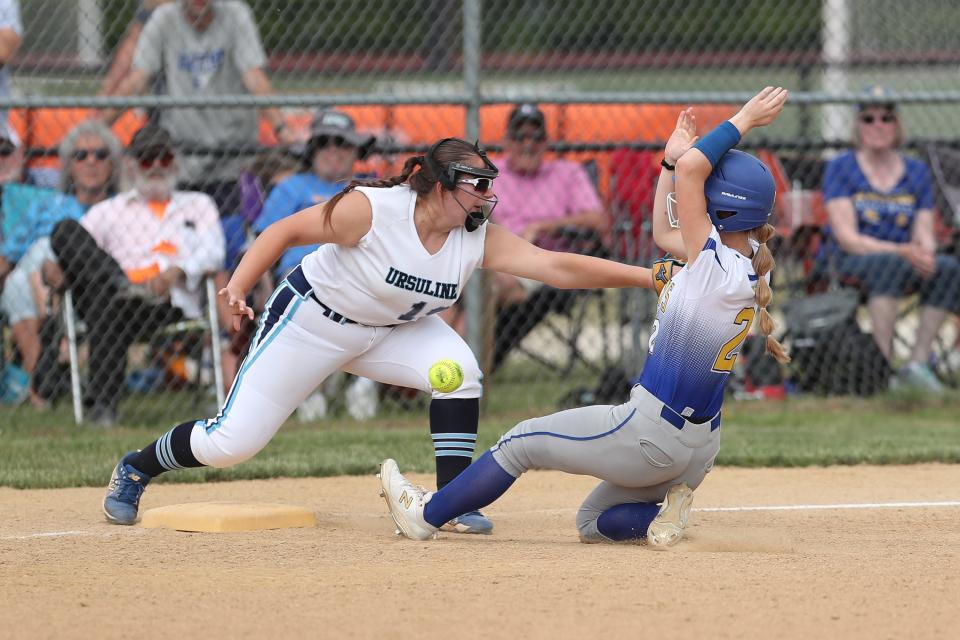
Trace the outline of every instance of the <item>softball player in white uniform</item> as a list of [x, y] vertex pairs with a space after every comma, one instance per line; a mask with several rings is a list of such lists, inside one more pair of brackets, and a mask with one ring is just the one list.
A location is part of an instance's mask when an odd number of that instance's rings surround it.
[[[253, 244], [222, 293], [235, 312], [234, 327], [238, 329], [243, 316], [253, 317], [244, 300], [251, 287], [289, 246], [322, 243], [280, 285], [270, 299], [252, 344], [223, 406], [215, 418], [179, 424], [148, 447], [125, 456], [115, 468], [103, 506], [108, 521], [128, 525], [136, 521], [140, 496], [151, 478], [166, 471], [199, 466], [225, 467], [247, 460], [266, 445], [293, 410], [332, 372], [341, 370], [383, 382], [432, 392], [430, 419], [438, 471], [438, 486], [443, 486], [470, 464], [476, 439], [482, 376], [474, 356], [464, 340], [435, 314], [455, 303], [475, 269], [482, 267], [542, 281], [559, 288], [650, 286], [649, 270], [595, 258], [541, 250], [494, 224], [484, 225], [495, 199], [491, 185], [498, 172], [479, 147], [450, 137], [434, 144], [426, 155], [408, 159], [400, 176], [380, 181], [355, 181], [326, 204], [314, 206], [269, 227]], [[449, 394], [432, 390], [427, 375], [432, 362], [452, 358], [463, 366], [464, 384]]]
[[447, 487], [430, 494], [406, 481], [390, 458], [381, 465], [381, 491], [399, 531], [413, 539], [429, 539], [452, 514], [485, 506], [503, 494], [522, 473], [530, 469], [553, 469], [602, 479], [580, 508], [576, 522], [583, 542], [646, 540], [654, 546], [670, 546], [680, 539], [689, 514], [693, 492], [711, 468], [720, 446], [720, 411], [726, 381], [756, 314], [769, 351], [782, 361], [788, 360], [782, 348], [769, 334], [775, 327], [765, 308], [770, 301], [769, 272], [774, 263], [765, 243], [774, 231], [767, 223], [776, 193], [771, 173], [757, 158], [731, 149], [749, 129], [771, 122], [780, 112], [788, 94], [783, 89], [766, 88], [745, 105], [738, 114], [693, 146], [695, 124], [689, 110], [682, 113], [666, 150], [653, 213], [665, 223], [672, 210], [668, 194], [676, 165], [677, 230], [661, 223], [655, 240], [690, 260], [674, 275], [669, 270], [671, 260], [660, 261], [654, 271], [654, 283], [662, 285], [646, 363], [628, 402], [621, 405], [585, 407], [521, 422]]

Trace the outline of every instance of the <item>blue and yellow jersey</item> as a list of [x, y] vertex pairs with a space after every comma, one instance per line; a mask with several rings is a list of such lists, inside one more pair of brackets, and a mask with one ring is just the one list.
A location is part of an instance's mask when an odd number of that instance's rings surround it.
[[677, 413], [694, 422], [707, 421], [720, 412], [726, 383], [757, 313], [754, 290], [758, 279], [749, 258], [722, 244], [717, 230], [713, 228], [703, 249], [694, 262], [681, 268], [663, 288], [658, 300], [656, 315], [649, 344], [649, 355], [639, 380], [641, 385]]
[[824, 202], [838, 198], [850, 198], [856, 212], [859, 233], [881, 240], [897, 243], [910, 242], [912, 227], [918, 210], [932, 209], [934, 205], [934, 193], [928, 168], [922, 161], [904, 156], [905, 171], [900, 181], [889, 192], [879, 192], [870, 185], [857, 161], [855, 152], [850, 151], [836, 157], [825, 167], [823, 182]]

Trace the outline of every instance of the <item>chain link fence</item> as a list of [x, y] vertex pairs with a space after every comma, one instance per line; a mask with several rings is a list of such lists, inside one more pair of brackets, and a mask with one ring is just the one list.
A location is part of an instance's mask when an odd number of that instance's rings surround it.
[[[400, 4], [366, 0], [0, 0], [0, 105], [9, 121], [0, 143], [0, 179], [3, 183], [3, 417], [31, 421], [44, 410], [99, 422], [148, 423], [213, 416], [240, 366], [256, 327], [234, 335], [214, 297], [255, 235], [269, 223], [331, 196], [348, 176], [396, 176], [405, 159], [447, 135], [480, 140], [503, 170], [540, 177], [519, 193], [503, 193], [494, 220], [544, 246], [646, 265], [660, 255], [651, 238], [650, 215], [661, 150], [682, 105], [695, 104], [702, 133], [727, 117], [760, 86], [788, 86], [795, 96], [779, 121], [745, 142], [773, 168], [778, 183], [776, 313], [796, 361], [788, 368], [775, 367], [748, 339], [732, 387], [741, 396], [773, 397], [791, 391], [869, 394], [899, 383], [957, 386], [957, 246], [960, 124], [954, 116], [960, 95], [960, 57], [952, 27], [960, 22], [960, 6], [943, 1], [826, 0], [822, 2], [613, 0], [600, 4], [578, 0], [414, 0]], [[487, 410], [524, 411], [622, 399], [643, 364], [655, 300], [645, 291], [564, 291], [487, 276], [473, 280], [462, 309], [450, 317], [478, 354], [492, 387]], [[300, 418], [396, 416], [426, 407], [427, 394], [336, 375], [298, 411]], [[829, 161], [855, 148], [882, 151], [885, 126], [907, 159], [907, 179], [885, 185], [865, 159], [866, 184]], [[854, 229], [889, 243], [921, 246], [914, 255], [877, 243], [858, 249], [828, 230], [824, 174], [834, 172], [830, 196], [853, 204]], [[250, 296], [260, 313], [276, 284], [304, 253], [295, 250], [283, 256]], [[887, 255], [877, 263], [843, 264], [849, 252]], [[155, 134], [134, 138], [150, 122], [170, 132], [169, 145]], [[924, 208], [938, 213], [928, 232], [913, 222]], [[19, 47], [9, 52], [4, 32], [19, 34]], [[559, 170], [567, 179], [552, 182], [543, 176]], [[867, 101], [865, 87], [883, 86]]]

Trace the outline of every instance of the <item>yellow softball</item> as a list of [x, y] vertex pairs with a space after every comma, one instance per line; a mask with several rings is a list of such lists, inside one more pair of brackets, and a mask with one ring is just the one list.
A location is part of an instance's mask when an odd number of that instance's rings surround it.
[[432, 387], [436, 390], [442, 393], [450, 393], [457, 390], [462, 384], [464, 379], [463, 371], [460, 365], [456, 361], [445, 359], [435, 363], [430, 367], [428, 375], [429, 381]]

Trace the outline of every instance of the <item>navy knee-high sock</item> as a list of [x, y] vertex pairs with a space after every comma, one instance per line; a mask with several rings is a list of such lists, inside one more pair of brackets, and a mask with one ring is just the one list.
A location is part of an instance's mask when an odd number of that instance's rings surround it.
[[195, 458], [190, 445], [190, 438], [196, 420], [179, 424], [150, 445], [128, 457], [126, 463], [152, 478], [167, 471], [172, 470], [205, 466]]
[[488, 451], [439, 491], [433, 494], [424, 511], [424, 519], [434, 526], [439, 527], [453, 518], [489, 505], [506, 492], [516, 479], [501, 467], [494, 458], [492, 452]]
[[479, 418], [479, 398], [467, 399], [433, 399], [430, 405], [430, 426], [435, 452], [437, 488], [441, 489], [455, 478], [470, 465], [475, 449]]
[[598, 531], [607, 538], [614, 541], [627, 541], [645, 539], [649, 525], [658, 513], [660, 506], [654, 503], [626, 503], [611, 507], [600, 515], [597, 521]]

